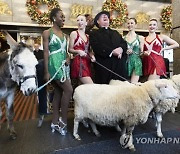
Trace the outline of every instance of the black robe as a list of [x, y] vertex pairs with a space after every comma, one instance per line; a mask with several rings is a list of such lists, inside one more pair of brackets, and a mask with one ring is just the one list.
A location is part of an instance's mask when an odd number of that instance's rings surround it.
[[[127, 68], [126, 64], [127, 56], [126, 52], [127, 48], [127, 44], [126, 42], [118, 32], [109, 28], [107, 29], [101, 28], [97, 30], [93, 30], [90, 34], [90, 44], [95, 54], [96, 61], [114, 72], [127, 79], [128, 75], [127, 74]], [[122, 80], [124, 80], [123, 79], [112, 73], [108, 71], [104, 68], [96, 63], [95, 63], [94, 67], [95, 71], [95, 83], [104, 84], [108, 84], [111, 79]], [[117, 56], [113, 56], [113, 55], [110, 57], [111, 52], [118, 47], [121, 47], [123, 50], [122, 58], [120, 59], [119, 60]]]

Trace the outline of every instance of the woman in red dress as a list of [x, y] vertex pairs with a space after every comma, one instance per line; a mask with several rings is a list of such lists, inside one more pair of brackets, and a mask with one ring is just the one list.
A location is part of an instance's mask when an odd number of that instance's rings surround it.
[[[164, 60], [162, 54], [163, 51], [166, 50], [173, 49], [179, 47], [179, 45], [176, 41], [165, 35], [158, 35], [157, 36], [156, 31], [158, 27], [158, 24], [156, 19], [151, 19], [149, 23], [149, 35], [145, 38], [144, 45], [144, 54], [145, 56], [143, 58], [143, 72], [144, 76], [148, 76], [148, 80], [159, 79], [161, 75], [165, 75], [166, 77], [166, 68]], [[163, 48], [163, 42], [165, 42], [170, 46], [167, 46]]]
[[77, 78], [82, 82], [80, 83], [86, 84], [93, 83], [92, 79], [90, 78], [92, 77], [91, 70], [91, 59], [95, 60], [93, 55], [89, 52], [89, 37], [86, 33], [85, 35], [85, 29], [87, 24], [86, 19], [86, 17], [82, 15], [79, 15], [77, 18], [78, 30], [71, 32], [70, 36], [69, 47], [69, 52], [74, 54], [74, 56], [71, 68], [71, 77], [73, 78]]

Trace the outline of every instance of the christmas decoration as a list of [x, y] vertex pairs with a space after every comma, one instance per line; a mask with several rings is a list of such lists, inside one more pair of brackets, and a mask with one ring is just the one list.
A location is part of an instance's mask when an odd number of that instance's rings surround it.
[[135, 17], [137, 21], [137, 23], [141, 23], [140, 24], [149, 22], [150, 16], [143, 12], [139, 12], [135, 15], [137, 16]]
[[172, 27], [172, 6], [168, 6], [164, 8], [163, 9], [161, 13], [161, 18], [160, 19], [162, 23], [162, 25], [166, 30], [170, 31]]
[[127, 18], [128, 18], [128, 14], [127, 5], [120, 0], [106, 0], [103, 4], [102, 9], [103, 11], [107, 11], [110, 12], [111, 17], [110, 15], [111, 20], [110, 18], [111, 24], [110, 22], [110, 27], [114, 28], [118, 28], [121, 27], [124, 22], [126, 22]]
[[[26, 4], [27, 10], [28, 15], [30, 16], [31, 20], [35, 21], [39, 24], [49, 25], [51, 23], [49, 19], [49, 15], [52, 9], [55, 8], [60, 8], [60, 6], [58, 2], [59, 1], [53, 0], [27, 0]], [[48, 11], [44, 12], [43, 12], [38, 8], [42, 5], [47, 5], [48, 9]]]

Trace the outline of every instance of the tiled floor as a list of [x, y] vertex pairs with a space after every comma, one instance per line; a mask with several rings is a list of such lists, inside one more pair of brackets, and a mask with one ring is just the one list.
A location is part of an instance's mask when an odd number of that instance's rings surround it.
[[[83, 146], [92, 143], [97, 143], [113, 139], [117, 139], [118, 143], [120, 134], [114, 128], [104, 127], [97, 127], [101, 133], [101, 137], [96, 137], [90, 130], [86, 128], [81, 124], [79, 130], [79, 134], [82, 140], [80, 141], [75, 140], [72, 135], [73, 127], [73, 111], [68, 111], [68, 133], [66, 136], [62, 136], [56, 132], [53, 134], [50, 129], [51, 115], [45, 117], [45, 120], [41, 128], [37, 128], [38, 119], [21, 121], [14, 122], [16, 131], [18, 136], [16, 140], [9, 140], [9, 134], [6, 128], [6, 123], [3, 123], [2, 128], [0, 132], [0, 154], [39, 154], [58, 153], [59, 150], [73, 147], [77, 147], [81, 146], [83, 151]], [[162, 131], [174, 130], [179, 130], [179, 138], [180, 136], [180, 112], [176, 112], [175, 114], [167, 113], [163, 118]], [[154, 124], [154, 119], [149, 119], [146, 124], [137, 126], [134, 131], [134, 135], [144, 134], [151, 133], [155, 136], [156, 134], [156, 130]], [[93, 153], [87, 150], [86, 154]], [[126, 151], [127, 153], [127, 149], [123, 149]]]

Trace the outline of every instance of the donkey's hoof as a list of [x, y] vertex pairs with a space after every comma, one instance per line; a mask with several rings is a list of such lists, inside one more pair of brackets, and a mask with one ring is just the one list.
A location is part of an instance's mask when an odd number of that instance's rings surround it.
[[10, 135], [10, 139], [14, 140], [18, 137], [17, 136], [16, 132], [12, 132]]

